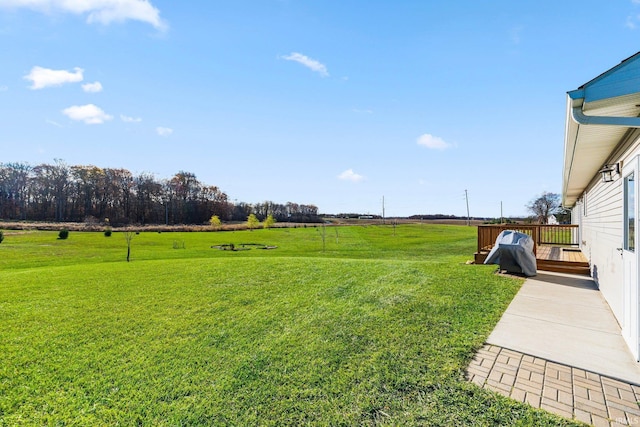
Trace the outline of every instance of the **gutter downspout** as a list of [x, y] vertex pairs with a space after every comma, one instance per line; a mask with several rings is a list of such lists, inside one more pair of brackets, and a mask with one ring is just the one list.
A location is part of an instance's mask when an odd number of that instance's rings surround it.
[[632, 128], [640, 128], [640, 117], [624, 117], [602, 116], [590, 116], [585, 114], [583, 110], [586, 94], [586, 90], [584, 87], [579, 89], [567, 92], [571, 103], [571, 115], [573, 120], [580, 125], [603, 125], [620, 126]]
[[640, 117], [623, 117], [601, 116], [590, 116], [583, 113], [581, 105], [576, 107], [572, 107], [572, 119], [577, 123], [581, 125], [603, 125], [620, 126], [632, 128], [640, 128]]

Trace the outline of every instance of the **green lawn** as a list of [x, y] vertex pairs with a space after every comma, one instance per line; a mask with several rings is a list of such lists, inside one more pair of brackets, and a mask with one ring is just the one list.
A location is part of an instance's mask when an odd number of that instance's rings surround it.
[[[54, 232], [6, 232], [0, 255], [0, 425], [18, 425], [439, 425], [571, 425], [566, 421], [465, 383], [462, 373], [476, 349], [481, 346], [522, 282], [495, 275], [493, 266], [464, 265], [475, 249], [474, 227], [408, 225], [391, 227], [326, 228], [324, 251], [321, 228], [280, 229], [213, 233], [141, 233], [132, 240], [132, 262], [126, 263], [126, 243], [120, 232], [108, 238], [99, 233], [71, 233], [68, 240], [57, 240]], [[279, 246], [274, 250], [220, 251], [211, 245], [253, 243]]]

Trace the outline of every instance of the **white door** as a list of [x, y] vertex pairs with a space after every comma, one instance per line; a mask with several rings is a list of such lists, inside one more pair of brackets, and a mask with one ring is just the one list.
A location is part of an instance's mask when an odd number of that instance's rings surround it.
[[638, 199], [638, 157], [623, 169], [623, 208], [624, 212], [622, 256], [623, 260], [623, 318], [622, 333], [635, 358], [639, 361], [640, 351], [639, 326], [638, 257], [640, 250], [638, 246]]

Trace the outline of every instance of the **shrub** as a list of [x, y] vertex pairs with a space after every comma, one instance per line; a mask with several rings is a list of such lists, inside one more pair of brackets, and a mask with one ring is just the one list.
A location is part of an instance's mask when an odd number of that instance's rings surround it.
[[112, 234], [112, 229], [109, 227], [107, 227], [104, 231], [104, 236], [106, 237], [110, 237]]
[[220, 228], [221, 224], [221, 220], [220, 219], [217, 215], [213, 215], [210, 219], [209, 222], [212, 228], [216, 229], [216, 230]]
[[246, 224], [250, 231], [251, 231], [259, 225], [259, 221], [255, 214], [250, 214], [248, 217], [247, 222]]
[[69, 230], [65, 228], [64, 228], [60, 230], [58, 234], [58, 238], [63, 240], [68, 238], [69, 234]]
[[264, 221], [263, 226], [265, 229], [269, 229], [270, 228], [277, 222], [273, 216], [270, 213]]
[[0, 230], [0, 244], [4, 239], [4, 234], [2, 230]]

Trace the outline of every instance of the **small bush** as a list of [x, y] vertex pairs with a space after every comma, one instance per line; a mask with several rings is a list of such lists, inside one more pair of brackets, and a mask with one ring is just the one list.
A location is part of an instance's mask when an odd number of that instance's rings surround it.
[[2, 230], [0, 230], [0, 244], [4, 239], [4, 234]]
[[112, 229], [110, 228], [106, 228], [104, 231], [104, 236], [106, 237], [110, 237], [112, 234]]
[[62, 239], [63, 240], [68, 238], [69, 234], [69, 230], [67, 229], [61, 229], [58, 234], [58, 239]]

